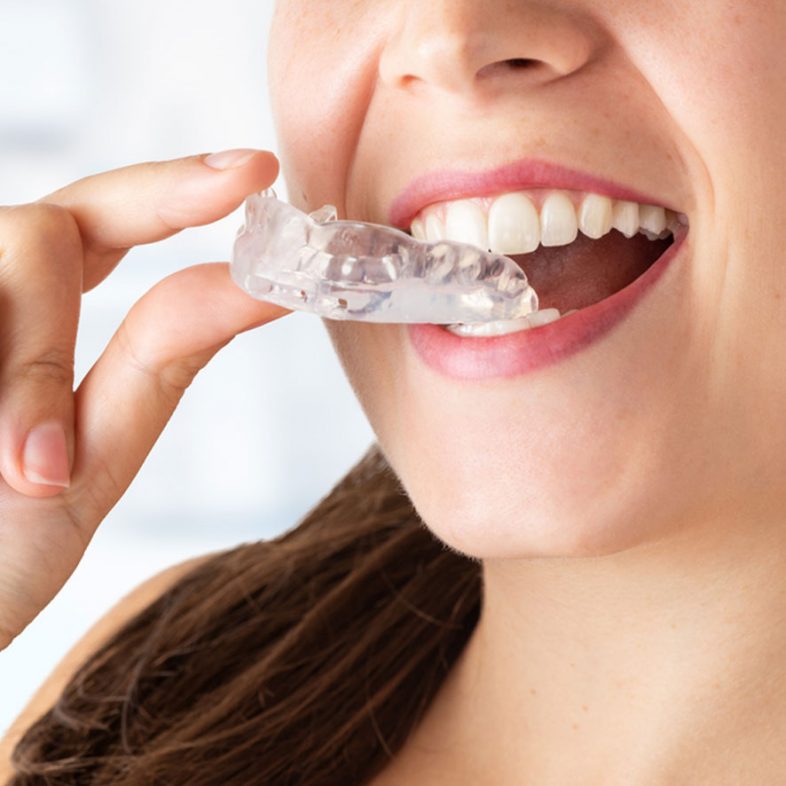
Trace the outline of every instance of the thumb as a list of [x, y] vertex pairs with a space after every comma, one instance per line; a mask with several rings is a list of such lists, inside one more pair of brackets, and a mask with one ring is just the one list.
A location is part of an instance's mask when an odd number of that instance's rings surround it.
[[78, 507], [90, 506], [75, 517], [85, 529], [88, 538], [129, 485], [172, 415], [184, 392], [201, 368], [237, 334], [279, 318], [291, 312], [279, 306], [251, 298], [232, 281], [227, 263], [209, 263], [180, 270], [161, 281], [135, 304], [99, 359], [82, 382], [75, 395], [76, 450], [70, 495]]

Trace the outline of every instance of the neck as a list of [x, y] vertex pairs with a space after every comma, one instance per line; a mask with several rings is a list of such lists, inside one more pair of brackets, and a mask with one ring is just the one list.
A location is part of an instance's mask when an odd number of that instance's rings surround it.
[[[676, 783], [776, 783], [786, 765], [786, 532], [780, 522], [769, 525], [746, 523], [735, 528], [707, 525], [665, 540], [604, 557], [485, 561], [483, 608], [478, 626], [438, 698], [427, 732], [470, 757], [463, 767], [477, 772], [475, 783], [518, 784], [524, 781], [540, 784], [593, 783], [659, 786]], [[763, 762], [770, 762], [769, 781]]]

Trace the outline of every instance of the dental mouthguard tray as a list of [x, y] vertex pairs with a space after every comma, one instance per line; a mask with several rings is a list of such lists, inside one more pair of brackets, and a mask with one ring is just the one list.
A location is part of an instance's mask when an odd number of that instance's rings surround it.
[[272, 189], [249, 196], [245, 204], [245, 225], [238, 230], [231, 262], [231, 278], [244, 290], [256, 298], [330, 319], [385, 323], [469, 324], [521, 318], [538, 310], [538, 298], [520, 267], [511, 259], [451, 240], [432, 243], [418, 241], [402, 231], [381, 225], [337, 219], [336, 207], [328, 205], [309, 215], [280, 200]]

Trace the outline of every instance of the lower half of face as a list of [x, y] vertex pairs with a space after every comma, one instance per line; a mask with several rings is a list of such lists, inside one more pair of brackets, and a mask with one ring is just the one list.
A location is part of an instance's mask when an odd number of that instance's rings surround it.
[[412, 178], [440, 168], [487, 169], [527, 155], [546, 157], [662, 196], [689, 215], [688, 233], [619, 291], [522, 336], [460, 338], [442, 327], [325, 322], [339, 357], [391, 465], [429, 528], [451, 547], [477, 558], [602, 555], [695, 530], [778, 521], [786, 509], [786, 267], [781, 258], [786, 162], [786, 63], [782, 55], [786, 12], [772, 0], [720, 7], [712, 0], [688, 4], [676, 15], [667, 0], [571, 0], [566, 4], [464, 0], [431, 3], [325, 0], [319, 13], [302, 23], [306, 0], [279, 0], [271, 84], [290, 199], [304, 209], [335, 203], [341, 216], [388, 224], [388, 205]]

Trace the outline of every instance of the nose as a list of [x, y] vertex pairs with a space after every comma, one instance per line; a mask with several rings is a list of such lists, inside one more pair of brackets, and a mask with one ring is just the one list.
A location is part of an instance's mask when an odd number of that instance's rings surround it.
[[503, 81], [514, 79], [516, 85], [536, 86], [570, 75], [590, 61], [600, 44], [600, 37], [590, 18], [576, 9], [556, 8], [550, 3], [519, 0], [402, 0], [397, 7], [398, 19], [381, 52], [379, 64], [380, 80], [387, 86], [402, 89], [432, 89], [466, 97], [501, 85]]

